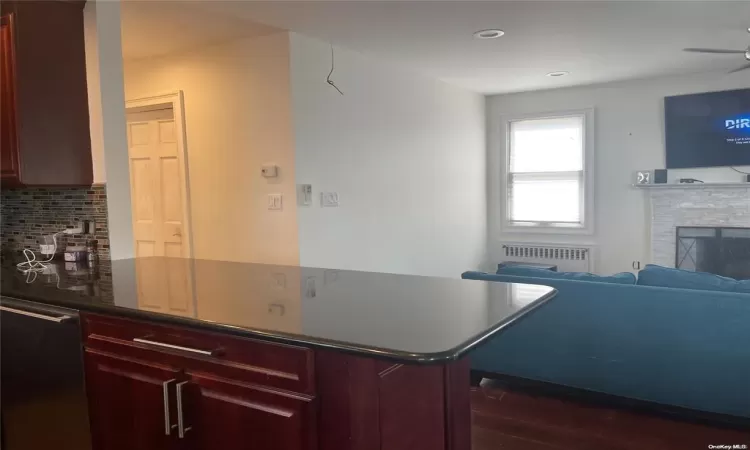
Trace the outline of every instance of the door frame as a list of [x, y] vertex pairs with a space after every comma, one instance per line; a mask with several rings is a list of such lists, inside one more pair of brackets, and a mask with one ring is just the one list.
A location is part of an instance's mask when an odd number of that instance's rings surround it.
[[184, 98], [182, 90], [178, 90], [169, 92], [125, 101], [126, 110], [129, 108], [137, 108], [149, 111], [149, 107], [156, 109], [170, 103], [173, 111], [178, 149], [179, 166], [180, 174], [185, 185], [185, 193], [182, 197], [183, 223], [184, 223], [183, 232], [187, 237], [183, 242], [187, 246], [186, 257], [193, 259], [193, 238], [191, 218], [191, 207], [188, 157], [187, 148], [187, 140], [185, 126], [184, 103]]

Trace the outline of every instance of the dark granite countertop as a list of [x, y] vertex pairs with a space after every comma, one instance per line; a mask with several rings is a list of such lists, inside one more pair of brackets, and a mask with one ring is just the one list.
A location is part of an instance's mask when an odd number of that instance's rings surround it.
[[433, 363], [457, 359], [553, 297], [557, 291], [543, 286], [312, 268], [155, 257], [113, 261], [106, 269], [111, 272], [111, 289], [82, 289], [80, 281], [71, 282], [64, 264], [56, 264], [58, 274], [23, 274], [7, 261], [2, 264], [1, 293], [5, 296], [93, 312], [142, 318], [276, 341], [325, 348], [412, 363]]

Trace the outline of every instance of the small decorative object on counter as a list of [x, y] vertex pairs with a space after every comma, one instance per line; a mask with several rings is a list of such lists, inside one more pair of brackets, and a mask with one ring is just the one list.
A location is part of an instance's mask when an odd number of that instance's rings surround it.
[[70, 262], [66, 261], [63, 266], [66, 272], [76, 272], [81, 269], [80, 268], [78, 263], [76, 262]]
[[66, 248], [64, 255], [64, 259], [66, 262], [70, 262], [85, 261], [87, 257], [86, 254], [86, 247], [82, 246], [70, 246]]
[[640, 185], [645, 184], [651, 184], [652, 182], [651, 171], [637, 171], [636, 174], [636, 184]]
[[88, 264], [90, 269], [95, 267], [97, 262], [97, 250], [96, 246], [97, 242], [93, 239], [88, 239], [86, 246], [87, 258]]

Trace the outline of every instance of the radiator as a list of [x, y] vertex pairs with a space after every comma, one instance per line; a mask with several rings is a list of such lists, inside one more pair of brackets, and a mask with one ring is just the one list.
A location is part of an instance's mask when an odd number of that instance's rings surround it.
[[553, 264], [558, 266], [558, 271], [585, 272], [593, 272], [592, 251], [591, 247], [573, 246], [567, 246], [555, 244], [519, 244], [504, 244], [502, 248], [503, 261], [538, 263]]

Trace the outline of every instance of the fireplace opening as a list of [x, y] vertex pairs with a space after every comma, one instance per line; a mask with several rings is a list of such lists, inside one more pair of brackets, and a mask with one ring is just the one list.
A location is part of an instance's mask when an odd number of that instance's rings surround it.
[[676, 252], [675, 267], [681, 269], [702, 272], [707, 272], [742, 280], [750, 279], [750, 228], [726, 227], [677, 227], [676, 234]]

